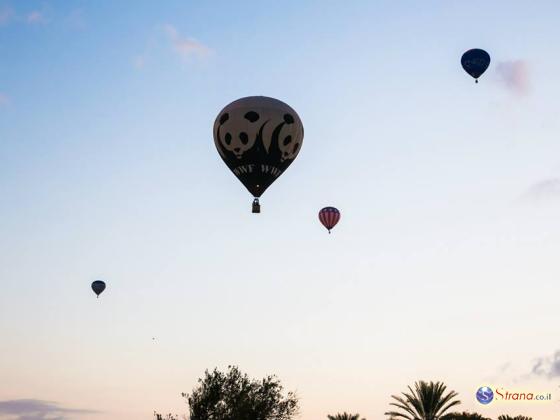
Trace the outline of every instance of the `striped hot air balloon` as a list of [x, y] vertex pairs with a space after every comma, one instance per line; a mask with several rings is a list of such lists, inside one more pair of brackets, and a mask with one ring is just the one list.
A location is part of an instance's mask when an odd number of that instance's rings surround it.
[[340, 211], [333, 207], [326, 207], [321, 209], [319, 213], [319, 219], [322, 224], [327, 228], [330, 234], [331, 229], [334, 228], [340, 219]]

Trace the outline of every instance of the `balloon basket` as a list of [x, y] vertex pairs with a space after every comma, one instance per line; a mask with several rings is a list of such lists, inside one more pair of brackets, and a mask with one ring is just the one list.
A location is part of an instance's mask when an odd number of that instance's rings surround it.
[[258, 199], [256, 198], [255, 198], [252, 204], [252, 213], [260, 213], [260, 204]]

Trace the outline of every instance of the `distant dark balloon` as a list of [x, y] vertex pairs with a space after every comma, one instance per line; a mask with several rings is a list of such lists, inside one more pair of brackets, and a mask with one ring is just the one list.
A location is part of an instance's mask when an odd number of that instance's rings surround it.
[[475, 79], [476, 83], [478, 83], [478, 78], [486, 71], [489, 66], [491, 60], [489, 54], [485, 51], [481, 49], [471, 49], [464, 53], [461, 59], [461, 64], [465, 71]]
[[106, 286], [105, 282], [98, 280], [97, 280], [93, 282], [91, 286], [92, 290], [96, 293], [97, 297], [105, 290]]
[[338, 209], [331, 207], [326, 207], [321, 209], [319, 213], [319, 219], [322, 224], [327, 228], [330, 234], [331, 229], [339, 222], [341, 215]]
[[258, 199], [273, 182], [287, 169], [297, 156], [302, 146], [304, 132], [302, 123], [296, 112], [288, 105], [276, 99], [260, 96], [240, 98], [226, 106], [218, 115], [215, 121], [213, 131], [215, 145], [221, 157], [229, 168], [255, 198], [253, 204], [253, 213], [261, 212]]

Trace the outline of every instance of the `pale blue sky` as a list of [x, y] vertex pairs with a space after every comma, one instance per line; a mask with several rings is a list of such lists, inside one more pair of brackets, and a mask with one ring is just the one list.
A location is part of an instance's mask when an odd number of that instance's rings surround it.
[[[205, 369], [236, 364], [253, 376], [275, 373], [302, 397], [302, 420], [315, 420], [337, 411], [355, 411], [372, 420], [387, 410], [390, 396], [418, 379], [444, 380], [461, 394], [462, 407], [489, 415], [505, 412], [531, 414], [540, 420], [557, 419], [560, 404], [481, 406], [473, 399], [477, 386], [485, 384], [521, 389], [558, 390], [559, 379], [528, 375], [535, 360], [559, 350], [558, 295], [560, 227], [559, 61], [558, 57], [560, 4], [555, 1], [408, 1], [162, 2], [0, 1], [0, 401], [25, 398], [55, 401], [65, 407], [102, 410], [88, 419], [148, 419], [152, 410], [186, 412], [178, 394], [190, 391]], [[212, 123], [220, 109], [236, 98], [264, 94], [285, 101], [299, 113], [306, 131], [301, 153], [286, 173], [263, 195], [261, 215], [250, 214], [251, 197], [221, 161], [212, 141]], [[459, 67], [462, 52], [476, 47], [488, 49], [493, 61], [478, 85]], [[318, 209], [331, 204], [342, 210], [342, 220], [330, 237], [316, 219]], [[96, 301], [88, 285], [99, 277], [108, 283], [107, 291]]]

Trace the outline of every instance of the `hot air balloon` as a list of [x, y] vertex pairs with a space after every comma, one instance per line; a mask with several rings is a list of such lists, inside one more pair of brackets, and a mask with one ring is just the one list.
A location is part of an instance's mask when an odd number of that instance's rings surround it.
[[478, 83], [478, 79], [486, 70], [489, 66], [491, 60], [489, 54], [485, 51], [481, 49], [472, 49], [465, 52], [461, 58], [461, 62], [462, 66], [466, 72], [474, 78], [476, 83]]
[[304, 131], [302, 123], [296, 112], [288, 105], [276, 99], [262, 96], [240, 98], [226, 106], [218, 115], [215, 121], [213, 131], [215, 145], [223, 161], [254, 197], [252, 213], [260, 213], [259, 198], [272, 183], [288, 168], [297, 156], [303, 143]]
[[100, 280], [95, 280], [91, 285], [91, 287], [94, 292], [97, 296], [97, 299], [101, 293], [105, 290], [106, 286], [105, 282], [104, 282]]
[[327, 228], [330, 235], [332, 227], [333, 229], [339, 221], [340, 219], [340, 213], [338, 209], [333, 207], [325, 207], [319, 211], [319, 219], [322, 224]]

